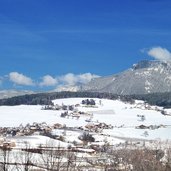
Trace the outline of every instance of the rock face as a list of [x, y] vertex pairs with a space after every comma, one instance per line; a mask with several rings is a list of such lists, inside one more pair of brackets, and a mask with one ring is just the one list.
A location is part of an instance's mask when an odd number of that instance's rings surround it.
[[94, 79], [86, 85], [82, 86], [81, 90], [86, 91], [105, 92], [123, 95], [141, 94], [145, 94], [159, 92], [171, 92], [171, 62], [157, 61], [140, 61], [139, 63], [135, 64], [129, 69], [121, 73], [110, 76], [102, 77]]

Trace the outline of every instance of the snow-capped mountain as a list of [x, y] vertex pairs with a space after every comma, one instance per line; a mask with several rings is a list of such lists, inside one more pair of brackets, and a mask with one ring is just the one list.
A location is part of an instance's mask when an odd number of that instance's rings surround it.
[[0, 99], [8, 98], [22, 95], [29, 94], [33, 94], [36, 92], [29, 90], [20, 90], [22, 91], [14, 90], [0, 90]]
[[149, 61], [145, 60], [143, 61], [138, 62], [140, 63], [135, 64], [129, 69], [121, 73], [110, 76], [102, 77], [94, 79], [90, 82], [82, 87], [82, 91], [88, 91], [107, 92], [117, 94], [127, 95], [136, 94], [145, 94], [159, 92], [171, 92], [171, 62], [165, 61]]

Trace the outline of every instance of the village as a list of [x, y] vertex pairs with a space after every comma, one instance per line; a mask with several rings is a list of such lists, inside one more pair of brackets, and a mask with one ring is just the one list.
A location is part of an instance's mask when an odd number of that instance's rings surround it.
[[[21, 168], [25, 170], [29, 169], [31, 171], [40, 171], [51, 170], [51, 168], [56, 168], [54, 170], [81, 170], [83, 171], [88, 169], [92, 171], [96, 171], [97, 170], [101, 171], [106, 170], [112, 170], [113, 166], [117, 171], [130, 171], [134, 168], [132, 165], [124, 161], [122, 157], [114, 158], [113, 154], [116, 149], [119, 152], [122, 148], [126, 148], [128, 150], [133, 150], [138, 148], [142, 149], [145, 145], [145, 141], [131, 139], [126, 141], [122, 141], [116, 145], [112, 145], [107, 141], [99, 141], [99, 137], [96, 141], [94, 134], [90, 134], [89, 132], [94, 132], [94, 130], [89, 128], [89, 127], [85, 130], [78, 128], [69, 128], [64, 125], [58, 124], [54, 124], [52, 127], [47, 125], [46, 123], [34, 123], [31, 125], [27, 124], [24, 128], [21, 124], [18, 128], [1, 128], [1, 135], [6, 138], [0, 138], [0, 145], [2, 160], [5, 157], [5, 167], [9, 169], [12, 168]], [[24, 141], [22, 145], [15, 141], [15, 137], [20, 137], [25, 136], [35, 137], [44, 136], [48, 137], [52, 140], [45, 144], [41, 144], [33, 147], [29, 144]], [[16, 160], [12, 159], [13, 162], [11, 162], [11, 156], [13, 159], [13, 155], [20, 154], [19, 151], [23, 151], [22, 155], [28, 159], [25, 161]], [[74, 141], [70, 140], [69, 133], [72, 129], [73, 132], [78, 131], [81, 136], [78, 137], [78, 140], [75, 139]], [[49, 157], [54, 158], [57, 164], [46, 166], [47, 162], [51, 162], [52, 159], [48, 160]], [[54, 145], [53, 140], [57, 140], [67, 144], [59, 146], [61, 143]], [[58, 131], [59, 134], [57, 135], [52, 134], [52, 130]], [[100, 124], [100, 128], [104, 127], [106, 130], [106, 124]], [[60, 162], [55, 158], [60, 156]], [[46, 162], [42, 159], [45, 154]], [[7, 155], [8, 152], [8, 157], [3, 155]], [[154, 142], [148, 142], [152, 144]], [[36, 160], [38, 156], [39, 160]], [[3, 162], [0, 162], [3, 166]], [[99, 126], [97, 124], [96, 128]], [[100, 134], [104, 136], [104, 134]], [[13, 151], [13, 153], [10, 152]], [[31, 155], [28, 154], [31, 153]]]
[[[17, 142], [18, 137], [39, 136], [49, 137], [52, 140], [57, 140], [60, 142], [66, 142], [66, 146], [55, 147], [51, 149], [52, 147], [47, 144], [40, 144], [39, 146], [33, 147], [29, 146], [29, 152], [36, 153], [41, 153], [45, 150], [54, 150], [56, 147], [58, 151], [69, 152], [74, 154], [81, 155], [81, 159], [79, 159], [78, 163], [82, 163], [84, 164], [79, 166], [82, 168], [90, 168], [96, 170], [101, 168], [104, 161], [105, 164], [104, 157], [102, 160], [99, 156], [99, 152], [104, 150], [105, 142], [103, 143], [95, 140], [91, 133], [101, 133], [103, 129], [112, 129], [113, 127], [104, 123], [99, 122], [95, 123], [91, 122], [94, 115], [89, 113], [79, 111], [74, 107], [79, 107], [79, 104], [73, 105], [64, 105], [63, 103], [61, 107], [60, 105], [46, 106], [42, 107], [42, 110], [61, 110], [61, 117], [65, 117], [79, 120], [78, 119], [83, 116], [90, 117], [86, 120], [87, 124], [85, 127], [68, 127], [64, 124], [56, 123], [52, 125], [49, 125], [45, 122], [39, 123], [35, 122], [31, 124], [27, 123], [24, 127], [21, 123], [18, 127], [0, 127], [0, 134], [1, 135], [0, 142], [0, 148], [2, 151], [6, 150], [8, 151], [9, 149], [14, 151], [16, 150], [28, 150], [28, 146], [24, 146], [26, 142], [23, 142], [23, 146]], [[78, 137], [74, 141], [70, 140], [70, 137], [67, 137], [67, 132], [72, 132], [79, 132]], [[95, 107], [95, 101], [86, 99], [85, 101], [82, 101], [82, 104], [86, 106], [89, 105], [89, 107]], [[43, 168], [43, 166], [37, 166], [37, 164], [29, 164], [28, 167]], [[62, 166], [63, 169], [67, 166]], [[44, 167], [45, 171], [46, 169], [45, 165]], [[53, 134], [57, 131], [58, 133]], [[104, 145], [99, 145], [101, 143]], [[94, 167], [96, 164], [96, 169]], [[15, 165], [14, 163], [11, 165]]]
[[[88, 123], [83, 127], [68, 127], [64, 124], [56, 123], [52, 125], [49, 125], [45, 122], [39, 123], [35, 122], [31, 124], [29, 123], [24, 126], [21, 124], [17, 127], [0, 127], [0, 131], [1, 139], [0, 145], [3, 146], [3, 144], [7, 144], [5, 140], [10, 138], [13, 137], [26, 136], [37, 135], [46, 136], [50, 138], [59, 140], [64, 141], [65, 137], [64, 137], [67, 131], [75, 131], [79, 132], [80, 135], [86, 133], [102, 133], [103, 129], [113, 129], [112, 125], [100, 122], [93, 122], [92, 120], [93, 116], [94, 115], [89, 113], [78, 111], [78, 109], [73, 108], [81, 105], [77, 104], [75, 106], [71, 105], [66, 105], [62, 104], [62, 106], [58, 105], [48, 106], [42, 107], [42, 110], [61, 110], [60, 118], [61, 117], [65, 117], [79, 120], [79, 117], [89, 117], [89, 119], [84, 120]], [[88, 104], [85, 104], [83, 101], [84, 105], [86, 105], [90, 105], [91, 107], [95, 107], [95, 102], [91, 98], [90, 101], [91, 102], [93, 101], [93, 106], [92, 103]], [[55, 134], [54, 136], [53, 132], [57, 130], [61, 130], [59, 131], [63, 133], [59, 135]], [[88, 99], [85, 100], [89, 103]], [[12, 143], [13, 145], [11, 146], [14, 146], [14, 142]]]
[[[127, 130], [130, 126], [121, 123], [116, 125], [108, 123], [103, 120], [97, 120], [95, 115], [101, 115], [105, 112], [109, 112], [109, 116], [115, 116], [115, 112], [111, 110], [101, 110], [98, 108], [103, 108], [103, 101], [99, 99], [83, 99], [78, 103], [78, 98], [75, 104], [65, 103], [65, 101], [48, 106], [42, 106], [40, 110], [43, 112], [53, 112], [54, 116], [57, 116], [55, 112], [58, 112], [58, 120], [62, 119], [61, 121], [50, 124], [46, 122], [36, 122], [24, 124], [14, 127], [0, 127], [0, 140], [1, 160], [0, 165], [7, 168], [10, 171], [14, 168], [19, 168], [22, 170], [38, 171], [53, 170], [53, 171], [58, 170], [89, 170], [93, 171], [97, 170], [102, 171], [114, 171], [111, 169], [115, 168], [115, 171], [129, 171], [133, 170], [133, 165], [125, 160], [122, 149], [126, 149], [125, 153], [139, 149], [140, 154], [144, 148], [152, 149], [151, 158], [155, 155], [154, 151], [158, 145], [155, 140], [151, 140], [143, 139], [149, 136], [148, 130], [152, 130], [156, 129], [165, 128], [165, 124], [155, 124], [146, 126], [144, 123], [147, 119], [145, 114], [139, 114], [135, 115], [138, 125], [133, 126], [135, 130], [144, 130], [142, 138], [137, 138], [125, 137], [108, 133], [109, 131]], [[23, 161], [13, 156], [20, 154], [20, 156], [22, 151], [22, 156], [27, 156], [28, 161]], [[50, 155], [51, 160], [55, 160], [55, 165], [48, 164], [53, 161], [48, 160]], [[144, 107], [148, 105], [141, 104], [141, 110], [145, 110]], [[160, 149], [162, 154], [160, 158], [161, 160], [164, 155], [162, 149]], [[67, 123], [72, 123], [70, 122], [77, 123], [75, 126]], [[148, 110], [158, 110], [155, 108], [148, 108]], [[140, 108], [140, 104], [136, 104], [136, 108]], [[133, 110], [131, 105], [128, 110]], [[127, 110], [128, 106], [121, 109]], [[120, 153], [118, 154], [114, 157], [115, 152]], [[7, 153], [9, 153], [7, 158]]]

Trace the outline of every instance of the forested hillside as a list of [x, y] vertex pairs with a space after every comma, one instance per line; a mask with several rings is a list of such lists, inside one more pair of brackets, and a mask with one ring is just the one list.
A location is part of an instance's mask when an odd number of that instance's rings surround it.
[[39, 105], [48, 105], [52, 103], [52, 100], [57, 99], [64, 98], [81, 97], [97, 98], [114, 99], [120, 99], [123, 101], [131, 101], [132, 99], [131, 97], [127, 96], [121, 96], [113, 94], [107, 93], [89, 92], [54, 92], [52, 93], [41, 93], [28, 95], [18, 96], [6, 99], [1, 99], [0, 101], [0, 105], [18, 105], [22, 104], [33, 105], [41, 104]]
[[0, 101], [0, 105], [11, 105], [9, 106], [25, 104], [28, 105], [36, 105], [38, 104], [43, 105], [47, 105], [52, 104], [52, 100], [57, 99], [63, 98], [80, 97], [99, 98], [112, 99], [114, 100], [119, 99], [126, 102], [131, 102], [131, 103], [135, 100], [142, 100], [152, 105], [156, 105], [165, 107], [166, 108], [171, 108], [171, 92], [169, 93], [157, 93], [142, 95], [121, 96], [119, 95], [108, 93], [88, 92], [54, 92], [50, 93], [41, 93], [28, 95], [18, 96], [6, 99], [1, 99]]
[[171, 108], [171, 92], [166, 92], [164, 93], [157, 93], [142, 95], [133, 95], [129, 97], [131, 98], [141, 100], [143, 100], [152, 105], [162, 106], [166, 108]]

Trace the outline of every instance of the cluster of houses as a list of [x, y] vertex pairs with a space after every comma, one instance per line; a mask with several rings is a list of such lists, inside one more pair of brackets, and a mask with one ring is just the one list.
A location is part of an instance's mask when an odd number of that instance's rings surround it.
[[20, 136], [37, 135], [42, 135], [47, 136], [53, 138], [57, 139], [56, 138], [58, 137], [53, 137], [55, 136], [51, 134], [51, 133], [53, 129], [58, 129], [66, 127], [64, 126], [66, 125], [62, 125], [58, 123], [56, 123], [51, 126], [47, 125], [47, 123], [46, 122], [38, 123], [34, 122], [33, 124], [28, 124], [25, 126], [22, 125], [22, 124], [18, 127], [1, 127], [0, 130], [0, 135], [2, 138], [0, 139], [0, 143], [1, 147], [4, 143], [4, 142], [6, 143], [5, 139], [2, 137], [9, 137]]
[[[74, 119], [72, 118], [79, 119], [81, 115], [82, 116], [86, 116], [93, 117], [93, 114], [88, 112], [79, 111], [78, 108], [78, 107], [82, 106], [87, 107], [95, 107], [96, 103], [94, 99], [84, 99], [86, 100], [82, 100], [80, 104], [70, 105], [66, 105], [62, 103], [62, 105], [56, 104], [47, 105], [43, 107], [42, 106], [42, 110], [59, 110], [57, 111], [61, 110], [62, 111], [60, 116], [64, 118], [70, 118]], [[90, 120], [92, 119], [88, 120], [86, 121], [88, 122], [92, 121]], [[101, 104], [101, 101], [98, 103]]]
[[113, 126], [111, 124], [101, 123], [89, 123], [85, 126], [85, 130], [91, 132], [101, 133], [103, 130], [104, 129], [113, 129]]
[[[82, 104], [85, 108], [86, 106], [90, 107], [94, 107], [96, 104], [95, 100], [93, 99], [84, 99], [86, 100], [82, 100], [81, 104], [70, 105], [66, 105], [62, 103], [62, 105], [52, 103], [51, 105], [47, 105], [43, 107], [42, 106], [42, 110], [57, 110], [72, 111], [77, 111], [77, 107], [80, 107]], [[101, 105], [101, 100], [100, 103]]]
[[79, 104], [73, 105], [67, 105], [61, 104], [63, 105], [54, 104], [56, 105], [53, 104], [51, 105], [47, 105], [43, 107], [42, 106], [42, 110], [61, 110], [68, 111], [68, 110], [73, 111], [76, 109], [74, 108], [81, 106]]
[[134, 128], [139, 129], [151, 129], [152, 130], [161, 128], [165, 128], [165, 126], [161, 124], [162, 125], [151, 125], [147, 126], [142, 124], [142, 125], [137, 126]]
[[162, 115], [167, 115], [171, 116], [171, 113], [157, 106], [151, 106], [150, 104], [146, 103], [137, 103], [135, 107], [136, 108], [142, 109], [145, 110], [154, 110], [160, 112], [161, 112]]
[[66, 117], [69, 118], [71, 117], [73, 119], [74, 118], [79, 119], [81, 115], [82, 116], [88, 116], [92, 117], [94, 115], [87, 112], [77, 111], [70, 112], [66, 111], [63, 112], [62, 112], [60, 116], [64, 118]]

